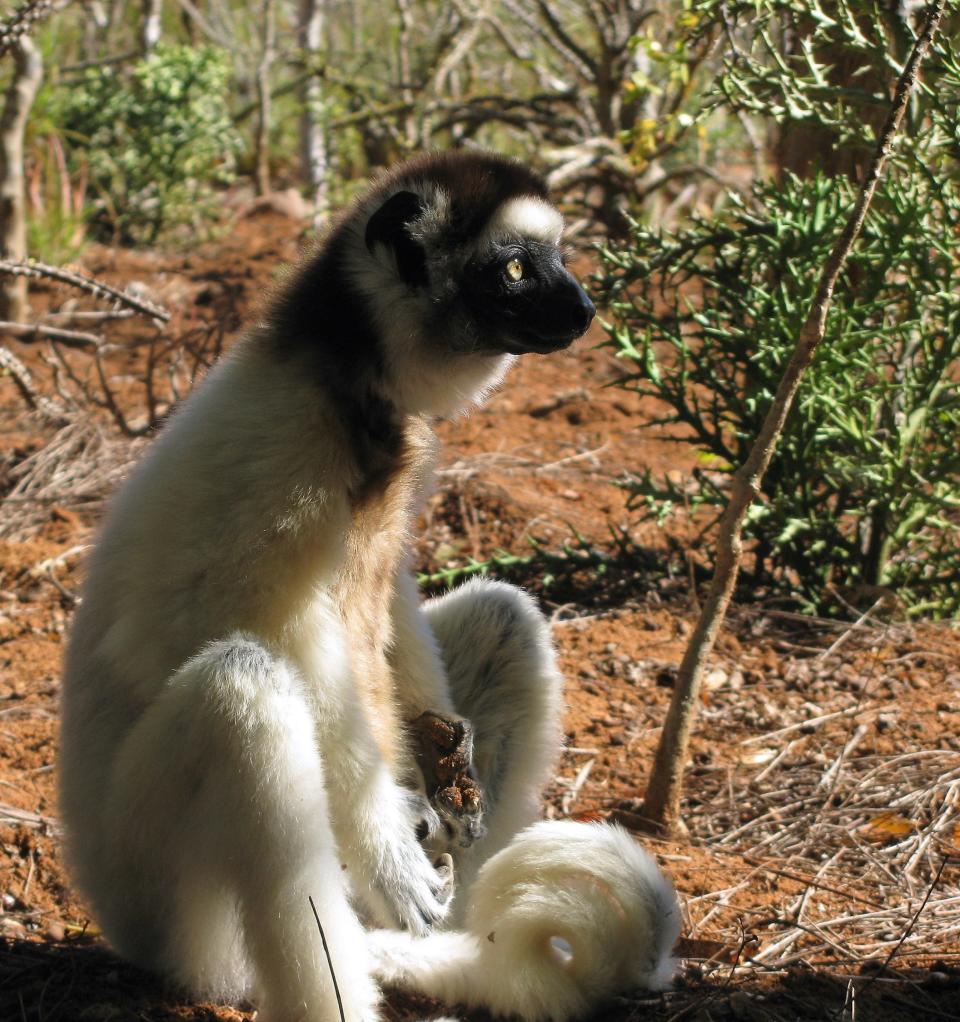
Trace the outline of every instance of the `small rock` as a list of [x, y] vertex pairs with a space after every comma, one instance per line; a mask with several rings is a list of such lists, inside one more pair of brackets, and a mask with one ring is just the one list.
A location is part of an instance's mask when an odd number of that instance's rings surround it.
[[711, 691], [716, 690], [724, 686], [728, 680], [728, 674], [721, 668], [715, 668], [708, 673], [704, 678], [703, 683], [706, 689]]
[[634, 685], [638, 684], [644, 678], [644, 672], [642, 666], [635, 664], [631, 664], [624, 673], [625, 679], [629, 684]]

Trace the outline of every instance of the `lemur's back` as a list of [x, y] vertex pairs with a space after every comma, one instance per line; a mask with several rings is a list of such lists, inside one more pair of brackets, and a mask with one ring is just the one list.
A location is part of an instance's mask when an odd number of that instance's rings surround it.
[[295, 371], [262, 358], [255, 335], [240, 342], [164, 427], [160, 436], [113, 500], [92, 557], [67, 656], [64, 687], [61, 802], [64, 815], [94, 825], [115, 746], [162, 689], [167, 679], [207, 643], [253, 628], [266, 642], [279, 636], [287, 622], [342, 566], [343, 550], [330, 542], [330, 530], [341, 528], [349, 511], [342, 487], [346, 456], [336, 448], [332, 414], [315, 387], [298, 386]]

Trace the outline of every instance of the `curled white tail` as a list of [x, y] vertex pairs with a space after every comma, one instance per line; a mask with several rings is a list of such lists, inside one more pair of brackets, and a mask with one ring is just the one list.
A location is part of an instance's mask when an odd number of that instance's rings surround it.
[[680, 915], [674, 892], [651, 858], [628, 833], [615, 826], [558, 821], [538, 823], [519, 834], [512, 843], [484, 864], [470, 892], [465, 932], [439, 933], [418, 940], [395, 931], [377, 931], [370, 935], [379, 979], [447, 1001], [484, 1007], [496, 1014], [516, 1014], [528, 1022], [551, 1019], [557, 1022], [582, 1015], [616, 993], [640, 987], [659, 990], [669, 983], [674, 966], [670, 951], [679, 933]]

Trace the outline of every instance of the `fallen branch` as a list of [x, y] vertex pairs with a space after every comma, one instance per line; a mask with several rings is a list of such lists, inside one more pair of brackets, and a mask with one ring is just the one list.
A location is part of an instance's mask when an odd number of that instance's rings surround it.
[[70, 420], [70, 416], [62, 405], [41, 393], [36, 387], [30, 370], [6, 346], [0, 346], [0, 372], [7, 373], [28, 406], [54, 425], [65, 426]]
[[0, 334], [5, 334], [27, 342], [37, 340], [41, 338], [58, 341], [68, 347], [84, 349], [99, 347], [102, 343], [103, 339], [97, 335], [85, 332], [71, 330], [40, 324], [24, 324], [0, 320]]
[[9, 260], [0, 260], [0, 274], [5, 274], [30, 278], [54, 280], [77, 288], [102, 299], [111, 300], [162, 322], [168, 322], [172, 316], [166, 309], [150, 301], [133, 295], [126, 291], [121, 291], [83, 274], [44, 264], [36, 261], [20, 262]]

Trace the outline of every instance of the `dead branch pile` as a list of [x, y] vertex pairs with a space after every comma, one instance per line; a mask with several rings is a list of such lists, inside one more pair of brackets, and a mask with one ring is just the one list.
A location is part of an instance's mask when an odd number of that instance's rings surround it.
[[[833, 694], [828, 709], [808, 700], [762, 707], [754, 722], [778, 725], [743, 740], [737, 753], [742, 767], [734, 773], [706, 773], [698, 785], [696, 804], [687, 811], [690, 830], [722, 861], [732, 856], [754, 868], [734, 886], [687, 900], [692, 930], [741, 949], [741, 969], [772, 972], [798, 965], [832, 967], [852, 976], [938, 958], [960, 933], [960, 747], [948, 739], [935, 748], [901, 746], [897, 752], [882, 737], [905, 722], [892, 720], [871, 698], [872, 690], [887, 681], [890, 629], [872, 627], [867, 635], [843, 633], [858, 648], [873, 647], [873, 673], [857, 679], [852, 691], [838, 693], [836, 669], [843, 676], [850, 663], [838, 663], [829, 649], [815, 657], [792, 661], [787, 686], [808, 693], [813, 689]], [[771, 875], [796, 880], [795, 895], [769, 912], [751, 910], [750, 889]], [[738, 714], [722, 695], [714, 699], [707, 716]], [[741, 695], [732, 697], [743, 715], [746, 706]], [[744, 930], [753, 934], [745, 944]]]
[[[121, 291], [87, 275], [35, 262], [0, 261], [0, 274], [26, 276], [70, 288], [73, 294], [32, 323], [0, 322], [0, 349], [0, 369], [12, 382], [24, 404], [45, 425], [48, 439], [40, 450], [27, 453], [12, 451], [0, 465], [0, 538], [22, 538], [32, 533], [48, 518], [52, 506], [75, 509], [98, 503], [123, 475], [146, 440], [220, 353], [225, 335], [220, 321], [172, 328], [170, 313], [149, 295], [133, 287]], [[107, 304], [107, 308], [83, 307], [93, 301]]]

